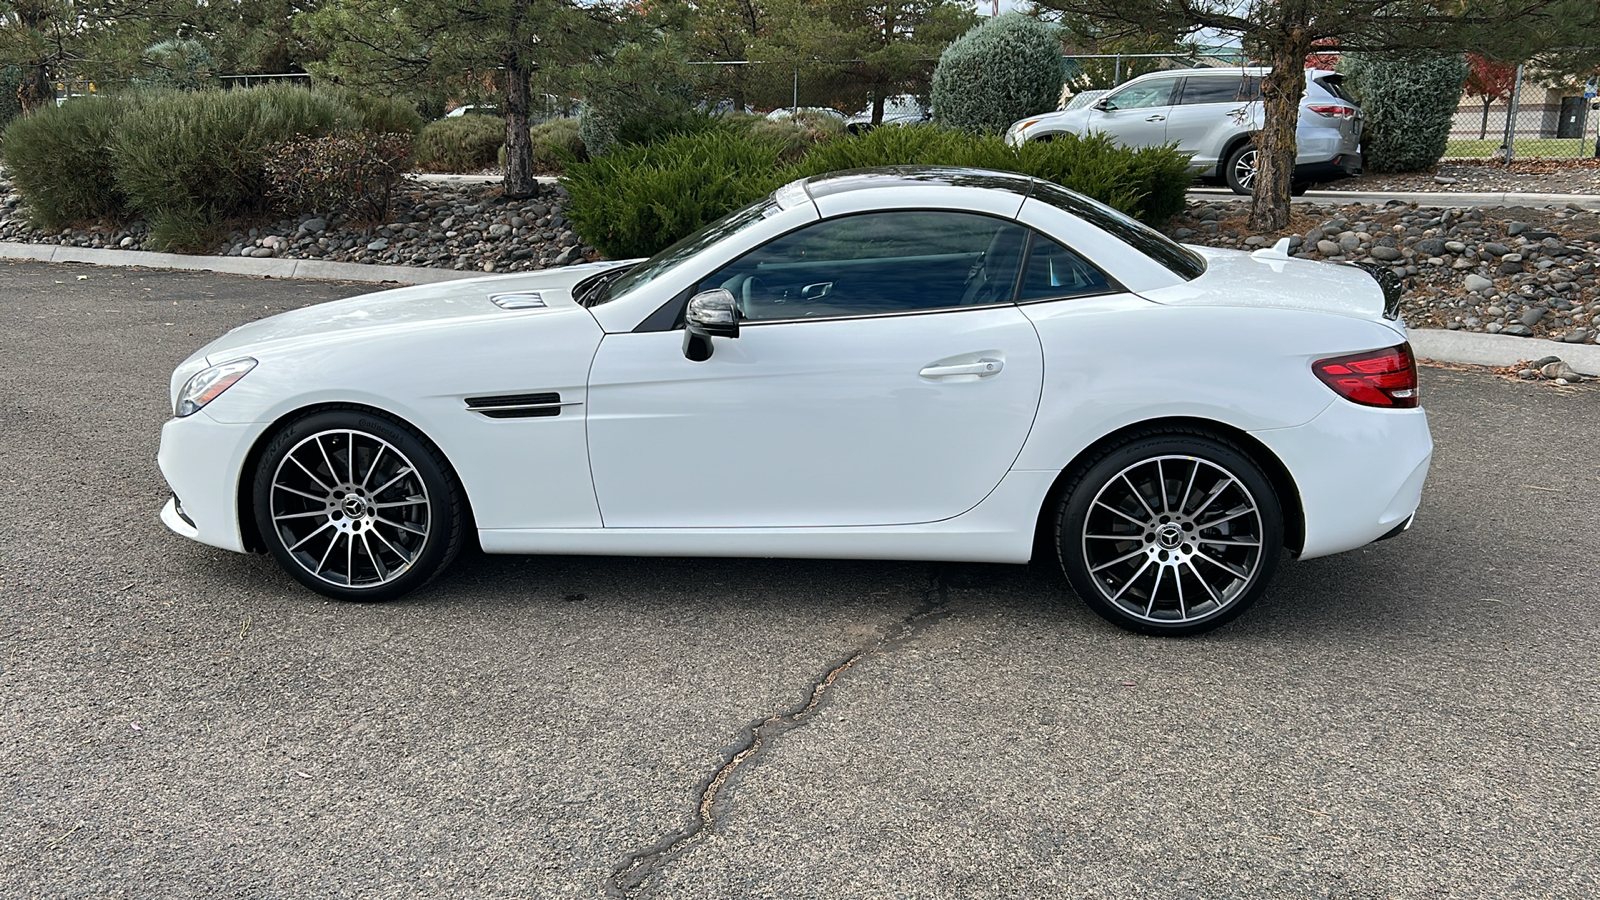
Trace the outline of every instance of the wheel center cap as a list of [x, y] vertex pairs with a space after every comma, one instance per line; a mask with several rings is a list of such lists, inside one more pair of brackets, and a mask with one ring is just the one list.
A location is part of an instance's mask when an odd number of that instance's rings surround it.
[[1181, 545], [1183, 538], [1183, 532], [1181, 526], [1170, 523], [1161, 527], [1157, 534], [1158, 543], [1165, 549], [1174, 549]]
[[360, 497], [353, 495], [349, 495], [341, 502], [342, 509], [348, 518], [360, 518], [365, 515], [367, 508], [366, 502]]

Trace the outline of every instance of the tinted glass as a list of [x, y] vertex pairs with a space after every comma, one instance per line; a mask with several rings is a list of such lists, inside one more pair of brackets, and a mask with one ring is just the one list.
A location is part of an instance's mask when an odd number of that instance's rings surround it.
[[935, 211], [897, 211], [850, 216], [814, 223], [770, 242], [703, 280], [695, 290], [726, 289], [734, 294], [744, 319], [751, 321], [883, 314], [1011, 302], [1026, 231], [1014, 223], [977, 214]]
[[1170, 105], [1173, 88], [1176, 83], [1176, 78], [1162, 78], [1129, 86], [1111, 95], [1108, 99], [1114, 103], [1116, 109], [1138, 109]]
[[1112, 290], [1109, 279], [1101, 272], [1071, 251], [1045, 237], [1036, 235], [1026, 264], [1021, 291], [1018, 297], [1020, 301], [1060, 298], [1080, 295], [1106, 293]]
[[1181, 105], [1188, 105], [1218, 103], [1232, 103], [1241, 99], [1241, 77], [1237, 75], [1231, 76], [1214, 76], [1190, 77], [1186, 79], [1182, 92]]
[[1348, 93], [1342, 87], [1343, 78], [1334, 74], [1330, 76], [1324, 76], [1314, 79], [1315, 83], [1333, 97], [1348, 102], [1354, 102]]
[[1151, 228], [1112, 208], [1055, 184], [1041, 180], [1037, 183], [1033, 197], [1070, 213], [1103, 230], [1164, 266], [1186, 280], [1196, 278], [1206, 270], [1205, 261], [1199, 254], [1187, 249]]
[[1246, 101], [1257, 101], [1263, 99], [1262, 88], [1262, 80], [1260, 76], [1251, 75], [1244, 78], [1240, 93], [1240, 99]]

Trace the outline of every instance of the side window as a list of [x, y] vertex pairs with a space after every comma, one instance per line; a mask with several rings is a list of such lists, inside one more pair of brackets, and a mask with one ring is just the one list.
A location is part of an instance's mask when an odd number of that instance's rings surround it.
[[852, 215], [814, 223], [771, 241], [704, 279], [696, 291], [724, 288], [733, 293], [743, 318], [751, 321], [871, 315], [1011, 302], [1027, 231], [1012, 222], [973, 213], [910, 210]]
[[1186, 78], [1182, 93], [1181, 105], [1189, 105], [1238, 102], [1241, 97], [1241, 78], [1237, 75], [1231, 76], [1193, 76]]
[[1176, 79], [1164, 78], [1132, 85], [1109, 96], [1116, 109], [1139, 109], [1170, 105]]
[[1107, 293], [1112, 290], [1111, 282], [1103, 273], [1074, 253], [1042, 235], [1036, 235], [1033, 241], [1025, 271], [1019, 301], [1054, 299], [1083, 295]]
[[1263, 99], [1262, 88], [1262, 78], [1258, 76], [1245, 76], [1240, 92], [1240, 99], [1247, 102], [1259, 101]]

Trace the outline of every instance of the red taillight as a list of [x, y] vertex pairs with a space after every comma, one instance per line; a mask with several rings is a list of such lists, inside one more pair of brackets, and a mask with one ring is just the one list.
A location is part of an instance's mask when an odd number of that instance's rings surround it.
[[1306, 107], [1310, 111], [1326, 117], [1341, 117], [1348, 118], [1354, 116], [1356, 111], [1351, 107], [1340, 105], [1310, 105]]
[[1418, 404], [1418, 382], [1414, 358], [1407, 342], [1396, 346], [1374, 351], [1320, 360], [1312, 364], [1312, 368], [1317, 377], [1347, 400], [1363, 405], [1387, 408], [1415, 408]]

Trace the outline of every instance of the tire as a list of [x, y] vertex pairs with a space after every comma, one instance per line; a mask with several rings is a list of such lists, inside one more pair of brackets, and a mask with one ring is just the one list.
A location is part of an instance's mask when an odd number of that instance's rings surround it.
[[1296, 181], [1291, 183], [1291, 196], [1302, 196], [1310, 189], [1314, 186], [1312, 182], [1306, 181]]
[[1061, 566], [1073, 589], [1097, 614], [1126, 629], [1150, 635], [1177, 636], [1206, 632], [1229, 622], [1256, 601], [1271, 580], [1283, 547], [1282, 506], [1269, 480], [1242, 449], [1223, 439], [1199, 431], [1146, 434], [1105, 450], [1079, 467], [1058, 509], [1055, 541]]
[[1237, 147], [1229, 154], [1224, 167], [1224, 177], [1229, 188], [1235, 193], [1241, 195], [1250, 195], [1257, 169], [1256, 162], [1258, 155], [1257, 146], [1251, 141]]
[[268, 551], [289, 574], [314, 591], [339, 600], [380, 601], [395, 599], [426, 584], [453, 560], [462, 544], [466, 515], [462, 492], [441, 454], [404, 424], [370, 410], [340, 409], [313, 413], [288, 423], [275, 435], [263, 453], [253, 479], [254, 519]]

